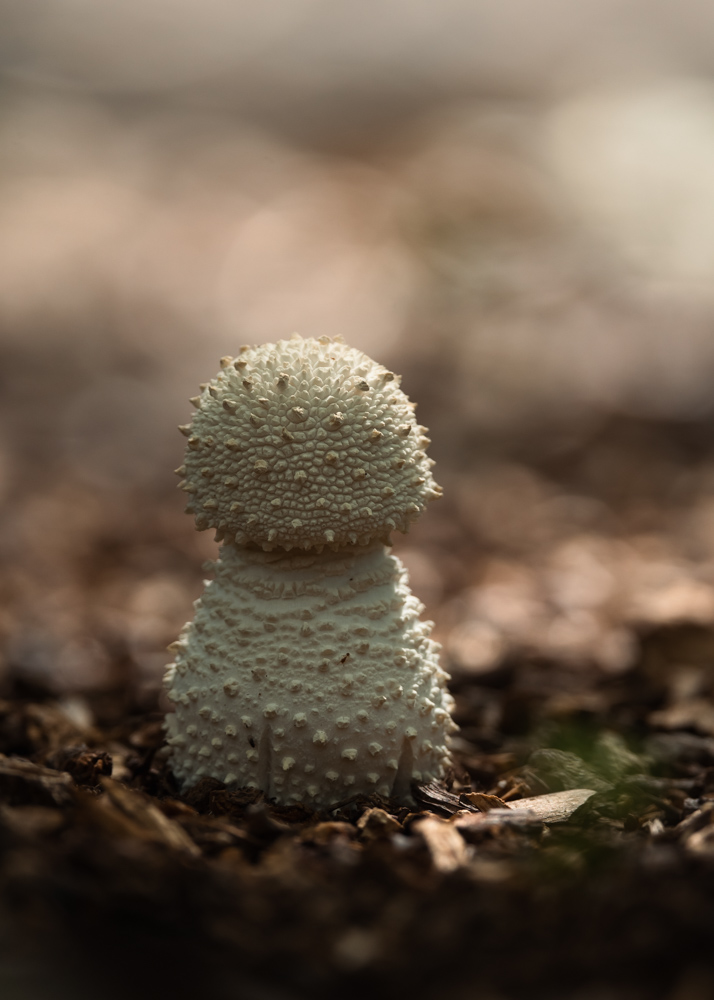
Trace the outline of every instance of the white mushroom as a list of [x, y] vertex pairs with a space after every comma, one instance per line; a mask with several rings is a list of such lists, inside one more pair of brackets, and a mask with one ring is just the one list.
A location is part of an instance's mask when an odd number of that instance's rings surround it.
[[364, 355], [338, 342], [295, 339], [244, 351], [237, 360], [223, 359], [223, 370], [197, 398], [183, 474], [199, 528], [214, 526], [225, 541], [193, 620], [172, 647], [176, 661], [167, 669], [166, 686], [176, 709], [166, 720], [174, 774], [187, 787], [207, 775], [233, 786], [257, 787], [281, 803], [306, 802], [325, 808], [359, 793], [375, 792], [408, 801], [411, 781], [441, 778], [448, 763], [451, 700], [438, 661], [438, 645], [429, 638], [431, 623], [418, 621], [422, 606], [409, 591], [405, 567], [384, 548], [391, 529], [403, 529], [440, 490], [432, 480], [423, 446], [428, 442], [395, 378]]
[[237, 359], [224, 358], [222, 370], [193, 401], [197, 409], [191, 424], [182, 428], [188, 439], [182, 487], [190, 496], [188, 507], [200, 529], [212, 527], [241, 546], [253, 541], [267, 548], [315, 548], [369, 543], [409, 524], [440, 491], [433, 480], [424, 448], [429, 442], [414, 417], [414, 406], [399, 388], [399, 378], [361, 353], [337, 341], [295, 339], [243, 350]]

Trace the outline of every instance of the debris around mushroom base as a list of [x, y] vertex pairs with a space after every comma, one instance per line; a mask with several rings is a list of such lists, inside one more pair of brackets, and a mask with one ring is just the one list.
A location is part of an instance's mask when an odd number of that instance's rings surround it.
[[[0, 883], [17, 898], [53, 898], [58, 882], [79, 907], [100, 906], [104, 926], [113, 927], [118, 899], [144, 913], [141, 934], [165, 934], [165, 901], [179, 895], [178, 915], [198, 914], [205, 927], [189, 941], [175, 921], [176, 944], [162, 975], [194, 964], [209, 951], [221, 975], [250, 975], [288, 990], [277, 956], [291, 955], [305, 977], [321, 968], [333, 994], [357, 968], [381, 987], [409, 988], [419, 996], [420, 979], [447, 961], [458, 971], [460, 950], [473, 946], [474, 927], [486, 938], [477, 948], [517, 947], [525, 966], [499, 967], [498, 982], [517, 986], [518, 968], [531, 965], [532, 915], [546, 912], [558, 935], [558, 955], [542, 954], [553, 976], [563, 965], [563, 948], [571, 949], [583, 906], [597, 915], [588, 932], [596, 943], [611, 940], [612, 922], [624, 897], [655, 915], [655, 935], [672, 934], [658, 907], [661, 873], [652, 881], [651, 864], [675, 871], [689, 908], [709, 892], [706, 871], [688, 882], [688, 864], [711, 865], [712, 848], [708, 750], [706, 738], [673, 741], [669, 733], [657, 737], [652, 748], [666, 757], [671, 775], [650, 776], [644, 755], [592, 754], [587, 766], [603, 782], [603, 790], [571, 789], [510, 797], [513, 788], [586, 772], [586, 762], [554, 749], [540, 757], [553, 765], [561, 753], [571, 769], [535, 771], [527, 755], [480, 749], [462, 737], [455, 750], [457, 765], [495, 776], [487, 783], [456, 781], [452, 787], [416, 785], [412, 810], [377, 797], [358, 797], [325, 814], [277, 806], [255, 792], [229, 791], [216, 779], [205, 779], [182, 798], [157, 750], [162, 735], [153, 722], [127, 718], [118, 727], [70, 734], [66, 746], [54, 745], [49, 753], [57, 765], [77, 758], [78, 736], [90, 740], [85, 755], [99, 761], [108, 753], [122, 780], [95, 779], [92, 767], [76, 768], [73, 776], [38, 763], [48, 759], [47, 732], [37, 728], [24, 738], [28, 764], [7, 757], [12, 774], [22, 776], [11, 805], [0, 805]], [[6, 703], [0, 741], [13, 733], [32, 706]], [[444, 916], [447, 938], [425, 933], [421, 912], [436, 907]], [[62, 789], [58, 800], [37, 805], [35, 782], [49, 780]], [[489, 930], [475, 916], [484, 904], [499, 914]], [[127, 976], [133, 971], [136, 996], [145, 997], [130, 953], [124, 958]], [[72, 953], [82, 952], [86, 939], [72, 922]], [[27, 945], [33, 932], [22, 920], [16, 927]], [[95, 955], [111, 956], [96, 936], [91, 939]], [[56, 934], [65, 933], [67, 913], [56, 915]], [[380, 925], [378, 931], [363, 927], [361, 912]], [[461, 715], [467, 734], [478, 716]], [[479, 977], [496, 989], [497, 982], [486, 969]], [[296, 916], [288, 930], [281, 915], [288, 910]], [[677, 948], [687, 954], [687, 938], [678, 936]], [[604, 770], [616, 757], [621, 771]], [[51, 718], [52, 704], [44, 703], [44, 717]], [[419, 925], [421, 946], [412, 945]]]

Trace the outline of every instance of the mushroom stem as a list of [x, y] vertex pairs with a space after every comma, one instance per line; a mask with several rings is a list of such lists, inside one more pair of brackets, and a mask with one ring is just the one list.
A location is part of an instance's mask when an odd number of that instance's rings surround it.
[[173, 763], [177, 779], [189, 785], [208, 775], [230, 784], [259, 788], [283, 802], [305, 801], [326, 808], [354, 794], [394, 795], [407, 802], [411, 780], [428, 781], [441, 777], [448, 762], [447, 737], [453, 726], [449, 715], [452, 704], [438, 661], [439, 646], [428, 637], [433, 624], [418, 620], [422, 606], [409, 590], [405, 566], [381, 544], [299, 555], [270, 553], [224, 545], [212, 579], [197, 605], [195, 620], [185, 629], [170, 675], [169, 696], [175, 705], [175, 716], [168, 725], [172, 733], [189, 733], [191, 741]]

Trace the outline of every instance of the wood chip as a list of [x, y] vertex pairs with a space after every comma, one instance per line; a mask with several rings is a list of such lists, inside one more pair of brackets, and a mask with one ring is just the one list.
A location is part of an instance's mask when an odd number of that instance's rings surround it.
[[708, 801], [700, 808], [690, 814], [674, 827], [668, 830], [667, 834], [670, 839], [681, 839], [686, 841], [693, 833], [712, 824], [714, 820], [714, 802]]
[[180, 830], [203, 852], [214, 855], [226, 849], [232, 850], [237, 847], [245, 847], [252, 848], [256, 846], [256, 840], [243, 829], [233, 824], [224, 817], [212, 817], [195, 813], [181, 821]]
[[310, 827], [301, 834], [301, 840], [305, 842], [323, 846], [341, 839], [351, 840], [355, 835], [355, 830], [353, 825], [349, 823], [337, 821], [325, 821]]
[[437, 784], [422, 785], [415, 782], [412, 786], [412, 793], [417, 803], [431, 811], [442, 813], [447, 816], [451, 816], [465, 809], [477, 808], [463, 801], [463, 796], [458, 796], [448, 792]]
[[401, 830], [401, 824], [385, 810], [378, 808], [369, 808], [361, 815], [357, 822], [357, 826], [365, 840], [381, 839]]
[[460, 797], [462, 804], [465, 802], [473, 806], [481, 812], [487, 812], [493, 809], [505, 808], [507, 804], [504, 800], [495, 795], [475, 792], [462, 793]]
[[72, 800], [73, 781], [69, 774], [40, 766], [22, 758], [0, 755], [0, 801], [10, 805], [32, 805], [61, 806], [69, 804]]
[[507, 806], [502, 809], [493, 809], [485, 813], [465, 811], [454, 816], [453, 824], [455, 828], [464, 832], [464, 834], [475, 832], [497, 831], [502, 828], [524, 828], [536, 826], [540, 827], [542, 822], [531, 809], [513, 807]]
[[86, 810], [106, 828], [118, 836], [133, 836], [158, 842], [171, 849], [181, 851], [197, 857], [201, 851], [180, 825], [166, 816], [148, 797], [106, 777], [99, 781], [104, 794], [99, 797], [84, 795], [83, 802]]
[[579, 788], [560, 792], [550, 793], [525, 799], [517, 800], [511, 807], [529, 811], [539, 820], [545, 823], [556, 823], [566, 821], [589, 799], [596, 793], [593, 789]]
[[714, 856], [714, 826], [710, 825], [699, 830], [688, 837], [685, 843], [686, 849], [696, 854]]
[[507, 803], [503, 809], [492, 809], [485, 813], [462, 813], [455, 816], [454, 825], [457, 829], [466, 829], [495, 827], [501, 824], [512, 826], [526, 826], [539, 823], [556, 823], [565, 821], [590, 798], [596, 793], [589, 789], [574, 789], [561, 792], [551, 793], [519, 800], [513, 803]]
[[416, 822], [412, 829], [423, 837], [429, 849], [434, 867], [442, 873], [450, 873], [465, 864], [469, 858], [469, 849], [453, 823], [434, 817], [429, 817]]

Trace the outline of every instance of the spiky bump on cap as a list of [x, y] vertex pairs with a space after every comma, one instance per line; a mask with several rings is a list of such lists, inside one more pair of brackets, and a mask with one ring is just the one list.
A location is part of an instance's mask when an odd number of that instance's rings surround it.
[[187, 510], [195, 515], [197, 528], [216, 528], [220, 537], [243, 545], [253, 541], [266, 549], [338, 547], [385, 539], [395, 529], [406, 531], [410, 521], [419, 516], [428, 501], [441, 494], [430, 473], [432, 463], [423, 450], [429, 442], [414, 416], [414, 406], [399, 388], [399, 379], [361, 352], [339, 341], [298, 338], [242, 350], [238, 358], [222, 358], [222, 370], [193, 401], [197, 409], [191, 424], [180, 429], [189, 437], [181, 487], [191, 495]]

